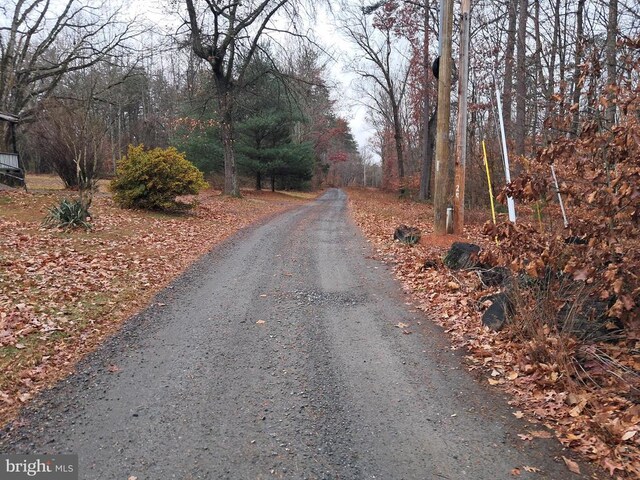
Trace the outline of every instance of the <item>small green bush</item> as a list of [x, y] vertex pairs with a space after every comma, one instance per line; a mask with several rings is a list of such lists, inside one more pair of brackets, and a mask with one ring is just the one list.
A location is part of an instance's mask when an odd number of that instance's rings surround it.
[[208, 186], [204, 179], [203, 174], [172, 146], [166, 149], [157, 148], [150, 150], [145, 150], [143, 145], [129, 146], [127, 155], [119, 161], [115, 177], [111, 183], [111, 189], [114, 194], [114, 200], [122, 208], [138, 208], [152, 210], [176, 210], [190, 208], [195, 204], [188, 204], [176, 201], [176, 197], [183, 195], [196, 194], [202, 189]]
[[88, 205], [81, 200], [70, 201], [64, 198], [59, 205], [55, 205], [50, 208], [43, 222], [43, 226], [50, 228], [57, 227], [67, 230], [77, 228], [83, 228], [87, 231], [93, 227], [89, 221], [91, 216], [88, 209]]

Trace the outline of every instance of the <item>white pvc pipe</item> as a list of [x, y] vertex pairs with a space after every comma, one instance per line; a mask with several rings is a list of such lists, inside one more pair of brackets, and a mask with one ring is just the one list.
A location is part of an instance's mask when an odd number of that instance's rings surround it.
[[[496, 87], [496, 95], [501, 134], [503, 159], [505, 172], [505, 179], [507, 184], [511, 182], [510, 171], [505, 131], [502, 107], [499, 89]], [[516, 218], [515, 203], [512, 197], [508, 196], [507, 200], [509, 219], [512, 223], [516, 223]]]
[[556, 191], [558, 198], [563, 218], [564, 225], [565, 229], [569, 227], [568, 219], [567, 218], [566, 213], [563, 202], [560, 192], [559, 187], [559, 185], [555, 171], [554, 165], [552, 163], [551, 166], [551, 170], [555, 185]]

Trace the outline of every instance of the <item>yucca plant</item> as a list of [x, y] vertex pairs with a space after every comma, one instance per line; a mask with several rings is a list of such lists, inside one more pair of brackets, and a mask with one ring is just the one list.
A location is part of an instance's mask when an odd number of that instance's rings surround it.
[[43, 226], [50, 228], [57, 227], [66, 230], [78, 228], [83, 228], [86, 230], [92, 229], [92, 224], [88, 221], [90, 218], [90, 214], [88, 210], [88, 204], [80, 199], [73, 201], [63, 199], [60, 204], [50, 207], [48, 212], [43, 222]]

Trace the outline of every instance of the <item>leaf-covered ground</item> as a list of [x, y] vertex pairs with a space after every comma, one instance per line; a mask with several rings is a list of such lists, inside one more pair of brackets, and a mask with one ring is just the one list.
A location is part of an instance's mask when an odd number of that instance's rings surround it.
[[[370, 190], [350, 189], [349, 194], [353, 216], [372, 244], [378, 257], [392, 265], [407, 292], [413, 295], [415, 305], [446, 330], [452, 340], [452, 348], [464, 348], [467, 352], [468, 367], [484, 381], [509, 393], [518, 417], [524, 416], [541, 427], [519, 433], [524, 445], [537, 437], [550, 435], [542, 426], [549, 427], [561, 443], [583, 454], [585, 458], [598, 463], [616, 478], [640, 478], [640, 399], [637, 394], [640, 359], [638, 349], [627, 343], [582, 343], [557, 335], [541, 326], [538, 338], [526, 336], [513, 327], [498, 333], [491, 332], [481, 324], [482, 298], [492, 292], [482, 284], [475, 271], [451, 271], [444, 266], [441, 260], [451, 244], [457, 240], [470, 241], [490, 250], [492, 239], [481, 234], [482, 224], [489, 218], [486, 212], [468, 212], [465, 238], [433, 235], [433, 209], [427, 205], [399, 199], [393, 195]], [[420, 244], [412, 247], [393, 240], [393, 231], [401, 224], [418, 227], [422, 233]], [[592, 381], [582, 383], [568, 380], [577, 352], [588, 359], [579, 365]], [[566, 465], [571, 472], [580, 467], [571, 463]]]
[[93, 230], [68, 232], [42, 228], [40, 224], [50, 206], [74, 193], [51, 190], [58, 185], [53, 179], [35, 177], [37, 188], [47, 188], [33, 193], [0, 191], [0, 424], [7, 420], [38, 391], [49, 386], [69, 372], [81, 357], [95, 348], [129, 316], [143, 308], [153, 296], [200, 256], [238, 230], [260, 219], [304, 202], [305, 195], [296, 196], [267, 192], [245, 192], [242, 199], [221, 197], [218, 192], [209, 190], [200, 195], [198, 207], [190, 214], [177, 216], [118, 209], [106, 193], [97, 194], [91, 207]]
[[[67, 374], [82, 355], [93, 350], [131, 314], [143, 308], [154, 294], [211, 247], [239, 229], [263, 217], [301, 203], [304, 199], [281, 194], [247, 192], [242, 200], [221, 197], [214, 191], [204, 193], [194, 214], [178, 216], [119, 210], [104, 192], [96, 196], [92, 210], [94, 230], [70, 232], [44, 229], [39, 226], [48, 208], [69, 193], [56, 191], [50, 179], [39, 179], [36, 193], [0, 192], [0, 424], [8, 419], [34, 394]], [[452, 272], [442, 265], [441, 258], [453, 241], [469, 239], [489, 250], [493, 240], [482, 235], [481, 226], [487, 217], [486, 212], [471, 212], [465, 238], [432, 235], [432, 208], [375, 191], [349, 190], [353, 215], [382, 259], [392, 264], [408, 292], [414, 295], [415, 303], [451, 335], [453, 348], [466, 348], [469, 368], [488, 383], [509, 392], [518, 414], [542, 425], [519, 433], [524, 444], [549, 433], [542, 426], [549, 426], [563, 444], [580, 452], [587, 458], [598, 462], [616, 478], [640, 478], [640, 407], [628, 374], [640, 371], [639, 353], [623, 343], [580, 344], [583, 354], [591, 357], [581, 365], [595, 382], [588, 384], [567, 383], [567, 356], [548, 357], [531, 355], [545, 341], [547, 351], [578, 348], [551, 332], [541, 331], [543, 339], [526, 339], [512, 328], [496, 334], [481, 326], [482, 297], [489, 293], [474, 271]], [[418, 227], [423, 233], [420, 245], [411, 247], [392, 241], [393, 230], [402, 223]]]

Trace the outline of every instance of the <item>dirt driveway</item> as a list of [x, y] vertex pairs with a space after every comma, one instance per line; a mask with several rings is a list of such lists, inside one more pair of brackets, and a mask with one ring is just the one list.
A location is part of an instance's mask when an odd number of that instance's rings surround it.
[[[79, 365], [78, 372], [39, 398], [21, 419], [0, 435], [1, 453], [78, 453], [81, 479], [242, 479], [510, 479], [514, 468], [522, 470], [517, 478], [554, 479], [575, 478], [558, 459], [566, 454], [555, 441], [539, 439], [526, 443], [516, 436], [528, 427], [514, 417], [505, 400], [484, 389], [465, 370], [458, 353], [451, 352], [444, 334], [420, 314], [415, 313], [385, 267], [370, 257], [369, 246], [349, 219], [345, 193], [332, 189], [316, 201], [240, 233], [204, 257], [100, 349]], [[524, 466], [541, 470], [529, 474]]]

